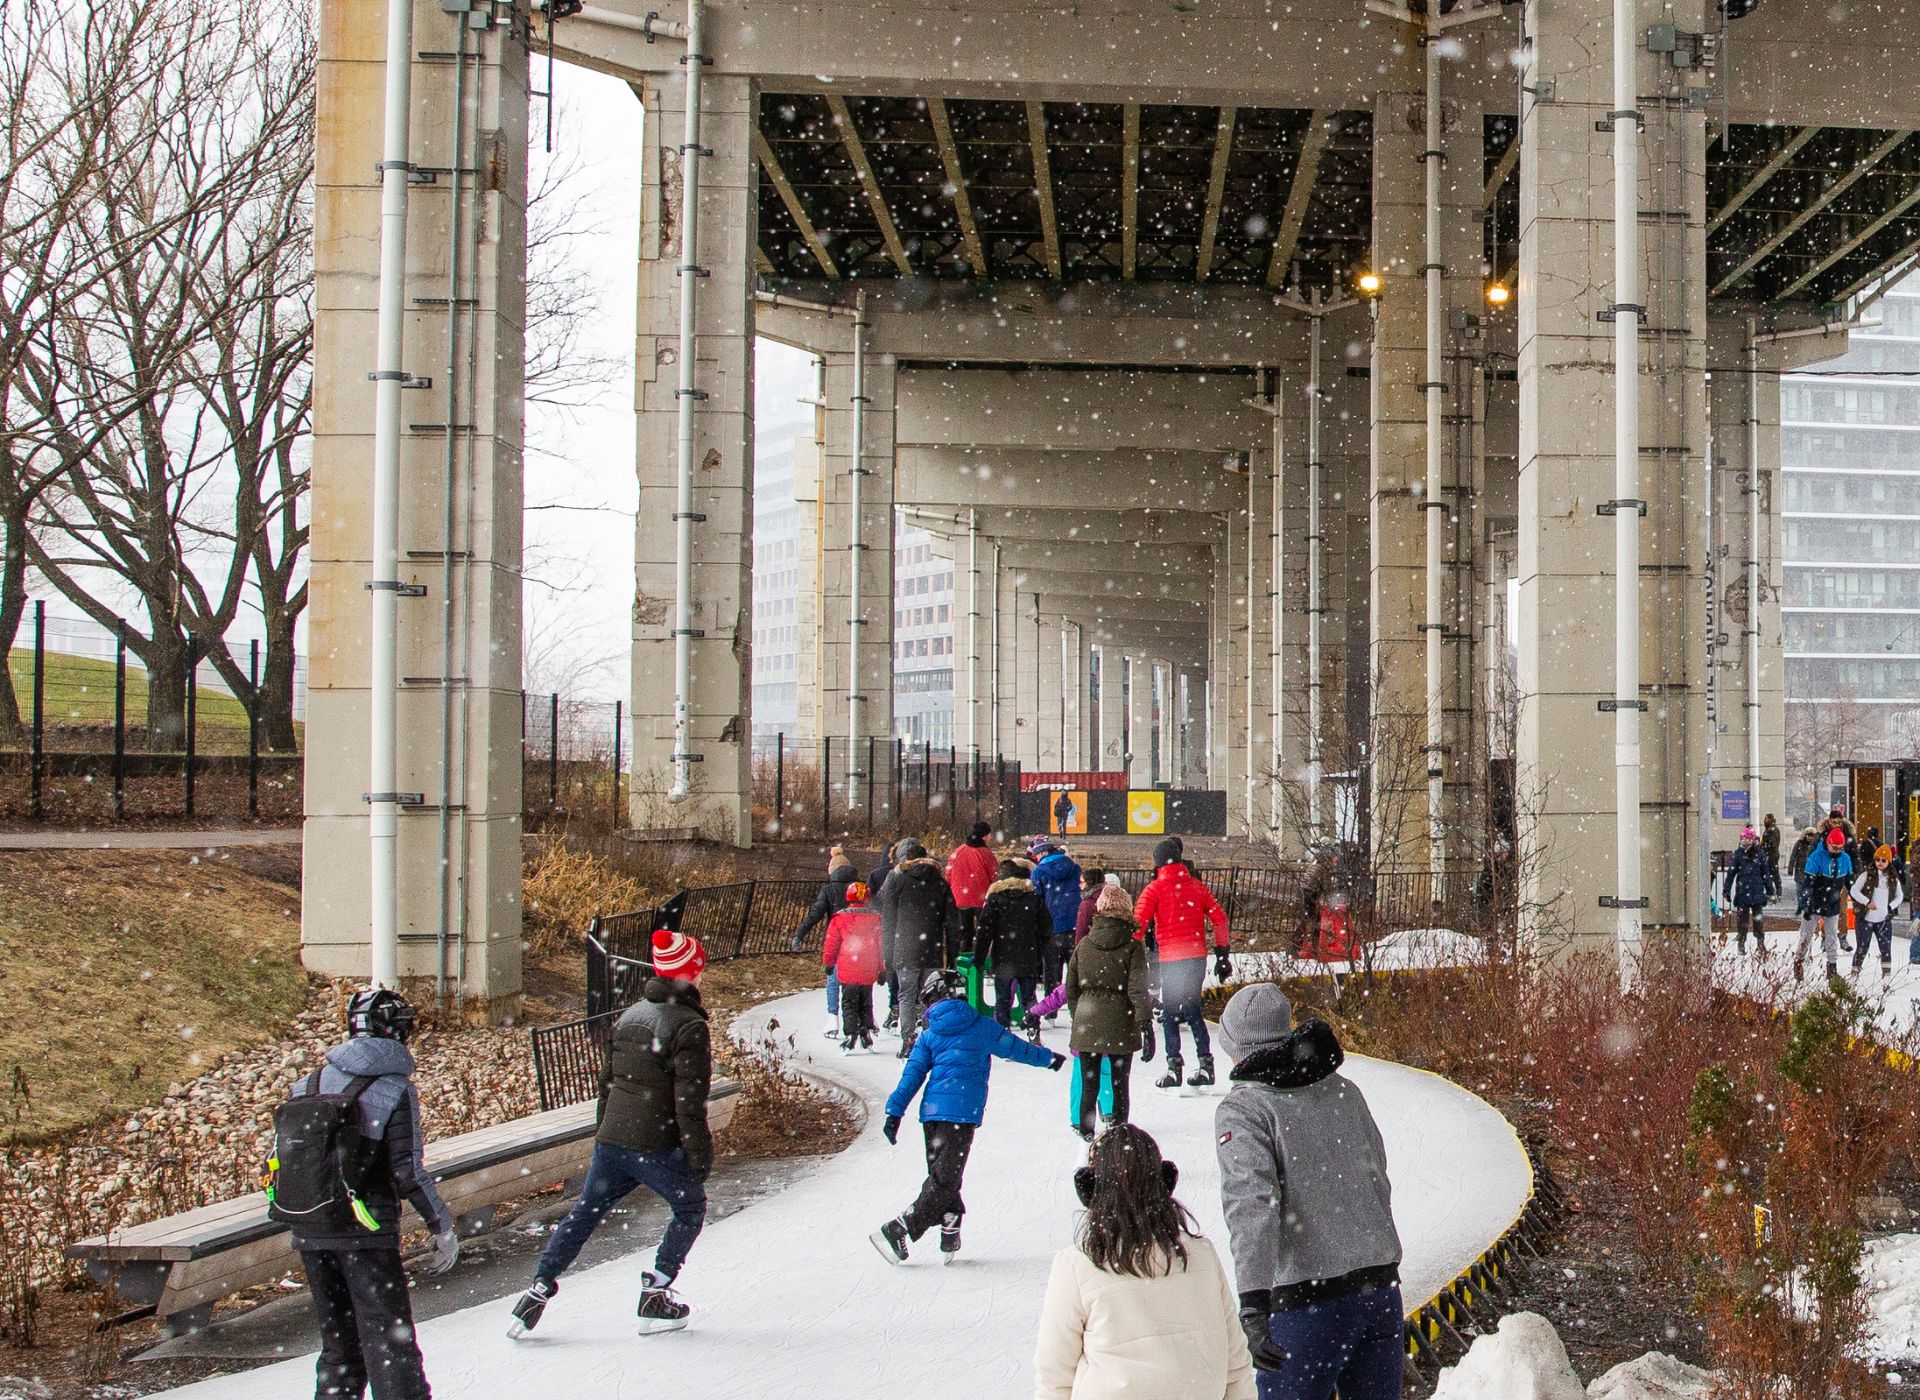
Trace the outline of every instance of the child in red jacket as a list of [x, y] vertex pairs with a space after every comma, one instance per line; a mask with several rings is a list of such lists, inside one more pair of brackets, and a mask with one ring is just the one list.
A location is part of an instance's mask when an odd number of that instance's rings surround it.
[[843, 1053], [851, 1054], [857, 1041], [861, 1048], [871, 1049], [877, 1027], [873, 1010], [873, 990], [881, 971], [881, 922], [879, 914], [866, 906], [870, 891], [865, 883], [856, 881], [846, 888], [847, 908], [831, 917], [823, 946], [823, 966], [833, 971], [840, 988]]

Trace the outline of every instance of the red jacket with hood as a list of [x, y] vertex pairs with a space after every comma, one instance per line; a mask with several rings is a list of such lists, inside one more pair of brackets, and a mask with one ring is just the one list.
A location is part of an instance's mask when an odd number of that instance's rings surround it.
[[1213, 948], [1224, 951], [1229, 945], [1229, 932], [1225, 912], [1205, 885], [1192, 874], [1183, 863], [1162, 865], [1135, 905], [1135, 918], [1143, 930], [1150, 922], [1155, 930], [1155, 940], [1161, 962], [1202, 958], [1207, 954], [1206, 925], [1213, 925]]
[[983, 906], [990, 887], [998, 878], [998, 861], [991, 849], [983, 843], [975, 844], [968, 842], [956, 847], [946, 864], [945, 873], [957, 907], [964, 909], [977, 909]]

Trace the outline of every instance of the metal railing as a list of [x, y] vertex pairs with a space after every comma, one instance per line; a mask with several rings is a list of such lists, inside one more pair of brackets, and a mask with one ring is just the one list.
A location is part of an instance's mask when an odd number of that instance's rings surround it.
[[549, 1027], [534, 1028], [531, 1032], [532, 1052], [540, 1110], [545, 1111], [586, 1101], [598, 1097], [613, 1024], [624, 1008], [619, 1008]]

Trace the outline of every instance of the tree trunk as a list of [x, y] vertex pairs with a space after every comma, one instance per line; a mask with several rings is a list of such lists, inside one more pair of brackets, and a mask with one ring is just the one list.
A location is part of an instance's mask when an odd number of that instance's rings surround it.
[[149, 753], [183, 753], [185, 746], [185, 698], [188, 681], [186, 640], [176, 635], [162, 632], [148, 646], [144, 661], [147, 673], [147, 744]]
[[295, 648], [293, 619], [269, 614], [263, 667], [257, 704], [262, 741], [265, 748], [275, 753], [291, 753], [297, 750], [294, 713]]
[[[26, 608], [26, 558], [23, 521], [9, 517], [0, 526], [5, 532], [4, 548], [0, 550], [0, 658], [9, 662]], [[25, 729], [10, 664], [0, 664], [0, 744], [17, 747], [25, 744]]]

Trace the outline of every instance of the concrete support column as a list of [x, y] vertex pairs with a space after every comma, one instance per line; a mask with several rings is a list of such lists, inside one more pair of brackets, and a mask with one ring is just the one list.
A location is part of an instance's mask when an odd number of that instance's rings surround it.
[[1175, 669], [1170, 663], [1160, 662], [1154, 667], [1155, 685], [1157, 748], [1152, 780], [1157, 784], [1172, 783], [1175, 759], [1174, 699]]
[[[1444, 370], [1437, 382], [1427, 372], [1426, 161], [1440, 158], [1443, 354], [1458, 354], [1458, 333], [1449, 329], [1451, 311], [1480, 311], [1483, 137], [1481, 109], [1446, 94], [1438, 122], [1431, 121], [1423, 91], [1383, 94], [1375, 110], [1373, 266], [1386, 282], [1377, 304], [1371, 380], [1373, 437], [1370, 490], [1372, 545], [1370, 668], [1374, 687], [1372, 827], [1382, 868], [1428, 869], [1458, 825], [1468, 772], [1468, 729], [1460, 712], [1447, 715], [1438, 752], [1430, 751], [1427, 622], [1429, 509], [1442, 507], [1442, 558], [1449, 567], [1461, 556], [1454, 514], [1468, 488], [1453, 432], [1442, 433], [1443, 501], [1428, 501], [1428, 382], [1445, 383], [1444, 412], [1451, 417], [1462, 411], [1454, 381]], [[1441, 596], [1442, 698], [1453, 696], [1461, 633], [1458, 581], [1448, 577]], [[1436, 769], [1445, 772], [1448, 796], [1439, 834], [1430, 825], [1429, 777]], [[1423, 50], [1414, 50], [1413, 62], [1424, 65]]]
[[747, 80], [711, 77], [702, 84], [702, 142], [710, 151], [701, 168], [698, 262], [711, 273], [701, 279], [695, 352], [698, 401], [695, 412], [692, 625], [695, 629], [690, 696], [693, 797], [679, 806], [667, 804], [674, 747], [674, 614], [678, 335], [682, 220], [679, 208], [683, 83], [647, 84], [639, 288], [637, 377], [639, 498], [632, 666], [634, 741], [631, 820], [639, 828], [692, 826], [712, 840], [751, 843], [750, 609], [753, 472], [753, 263], [750, 231], [756, 220], [757, 171], [752, 152], [756, 96]]
[[1127, 705], [1128, 719], [1127, 738], [1130, 754], [1128, 765], [1129, 781], [1136, 789], [1150, 786], [1152, 779], [1153, 722], [1152, 713], [1153, 663], [1147, 657], [1134, 653], [1127, 656]]
[[1065, 767], [1065, 739], [1067, 731], [1067, 690], [1063, 666], [1066, 632], [1063, 620], [1056, 614], [1042, 612], [1037, 626], [1038, 706], [1035, 715], [1038, 761], [1042, 770], [1059, 771]]
[[1041, 767], [1041, 736], [1045, 726], [1042, 715], [1042, 673], [1041, 634], [1043, 630], [1038, 597], [1033, 592], [1016, 587], [1014, 591], [1015, 604], [1011, 632], [1013, 643], [1012, 651], [1015, 742], [1015, 754], [1024, 767], [1034, 771]]
[[[468, 32], [465, 104], [456, 110], [454, 65], [416, 61], [412, 75], [412, 160], [420, 166], [486, 168], [484, 187], [460, 181], [457, 226], [450, 178], [411, 187], [404, 366], [434, 385], [407, 397], [407, 419], [473, 424], [450, 445], [444, 432], [408, 431], [401, 437], [400, 580], [425, 591], [399, 601], [398, 787], [422, 798], [399, 817], [398, 867], [427, 875], [398, 882], [399, 971], [404, 978], [438, 977], [443, 969], [470, 1012], [501, 1017], [516, 1012], [521, 986], [521, 553], [527, 50], [500, 27]], [[303, 961], [312, 972], [363, 980], [370, 968], [368, 769], [372, 442], [379, 259], [383, 5], [372, 0], [329, 0], [320, 38], [315, 194], [315, 404], [311, 470], [311, 622], [302, 908]], [[427, 2], [415, 5], [415, 49], [451, 51], [470, 17]], [[452, 242], [460, 244], [459, 284], [450, 286]], [[455, 363], [448, 383], [449, 314]], [[454, 530], [446, 534], [449, 489]]]
[[1062, 766], [1073, 771], [1084, 771], [1089, 767], [1093, 752], [1090, 734], [1092, 715], [1089, 675], [1091, 650], [1085, 626], [1076, 621], [1065, 624], [1065, 662], [1064, 691], [1066, 703], [1066, 738]]
[[1274, 748], [1276, 822], [1273, 838], [1283, 855], [1303, 855], [1307, 839], [1308, 709], [1309, 540], [1307, 411], [1310, 404], [1305, 364], [1291, 361], [1276, 372], [1275, 398], [1280, 410], [1275, 425], [1278, 472], [1273, 598], [1275, 655], [1273, 689], [1279, 719]]
[[[1010, 760], [1019, 759], [1021, 752], [1021, 737], [1028, 731], [1021, 719], [1019, 683], [1020, 659], [1023, 651], [1020, 612], [1020, 596], [1015, 573], [1000, 562], [1000, 550], [995, 549], [995, 624], [991, 640], [995, 655], [993, 659], [996, 752]], [[1024, 648], [1031, 651], [1030, 622]]]
[[[1520, 460], [1518, 493], [1520, 716], [1517, 760], [1524, 912], [1552, 910], [1551, 922], [1588, 947], [1612, 949], [1617, 915], [1600, 902], [1618, 891], [1614, 717], [1598, 708], [1614, 694], [1614, 467], [1612, 451], [1616, 368], [1640, 373], [1641, 611], [1623, 622], [1639, 637], [1642, 885], [1647, 928], [1684, 924], [1696, 914], [1697, 796], [1705, 744], [1703, 463], [1705, 420], [1705, 102], [1690, 104], [1686, 94], [1705, 80], [1640, 49], [1636, 87], [1646, 124], [1640, 154], [1641, 301], [1651, 333], [1641, 335], [1639, 366], [1615, 367], [1610, 310], [1614, 297], [1610, 129], [1612, 40], [1608, 0], [1568, 0], [1554, 7], [1529, 7], [1529, 90], [1552, 90], [1553, 102], [1529, 101], [1523, 120], [1518, 345]], [[1642, 3], [1635, 33], [1658, 21], [1697, 31], [1706, 27], [1700, 3], [1676, 9]]]
[[[1235, 621], [1243, 588], [1235, 589], [1235, 563], [1244, 554], [1244, 530], [1235, 531], [1236, 512], [1228, 514], [1224, 540], [1213, 548], [1213, 585], [1209, 602], [1209, 724], [1212, 785], [1225, 792], [1229, 832], [1244, 835], [1244, 771], [1236, 738], [1243, 730], [1244, 683], [1238, 680], [1241, 633], [1236, 630]], [[1236, 549], [1236, 533], [1241, 541]]]
[[1103, 643], [1098, 646], [1097, 748], [1093, 755], [1095, 768], [1101, 771], [1116, 771], [1126, 768], [1124, 733], [1126, 722], [1124, 679], [1125, 661], [1123, 653], [1113, 646]]
[[964, 755], [992, 755], [996, 748], [991, 722], [994, 677], [992, 670], [993, 544], [979, 533], [977, 511], [971, 514], [967, 536], [956, 545], [955, 648], [955, 731], [957, 748]]
[[[856, 541], [852, 535], [851, 499], [855, 456], [853, 428], [856, 387], [852, 354], [835, 351], [826, 354], [822, 413], [820, 603], [816, 681], [823, 732], [844, 740], [848, 732], [849, 645], [849, 605], [854, 555], [860, 568], [859, 687], [860, 724], [855, 766], [863, 769], [868, 735], [885, 742], [893, 736], [894, 533], [895, 366], [887, 356], [866, 355], [860, 532]], [[864, 776], [854, 785], [856, 798], [864, 798]]]
[[1274, 726], [1274, 565], [1277, 543], [1275, 525], [1276, 443], [1271, 439], [1249, 455], [1248, 505], [1244, 520], [1244, 691], [1242, 703], [1246, 757], [1243, 791], [1237, 796], [1250, 837], [1271, 840], [1275, 833], [1276, 752]]

